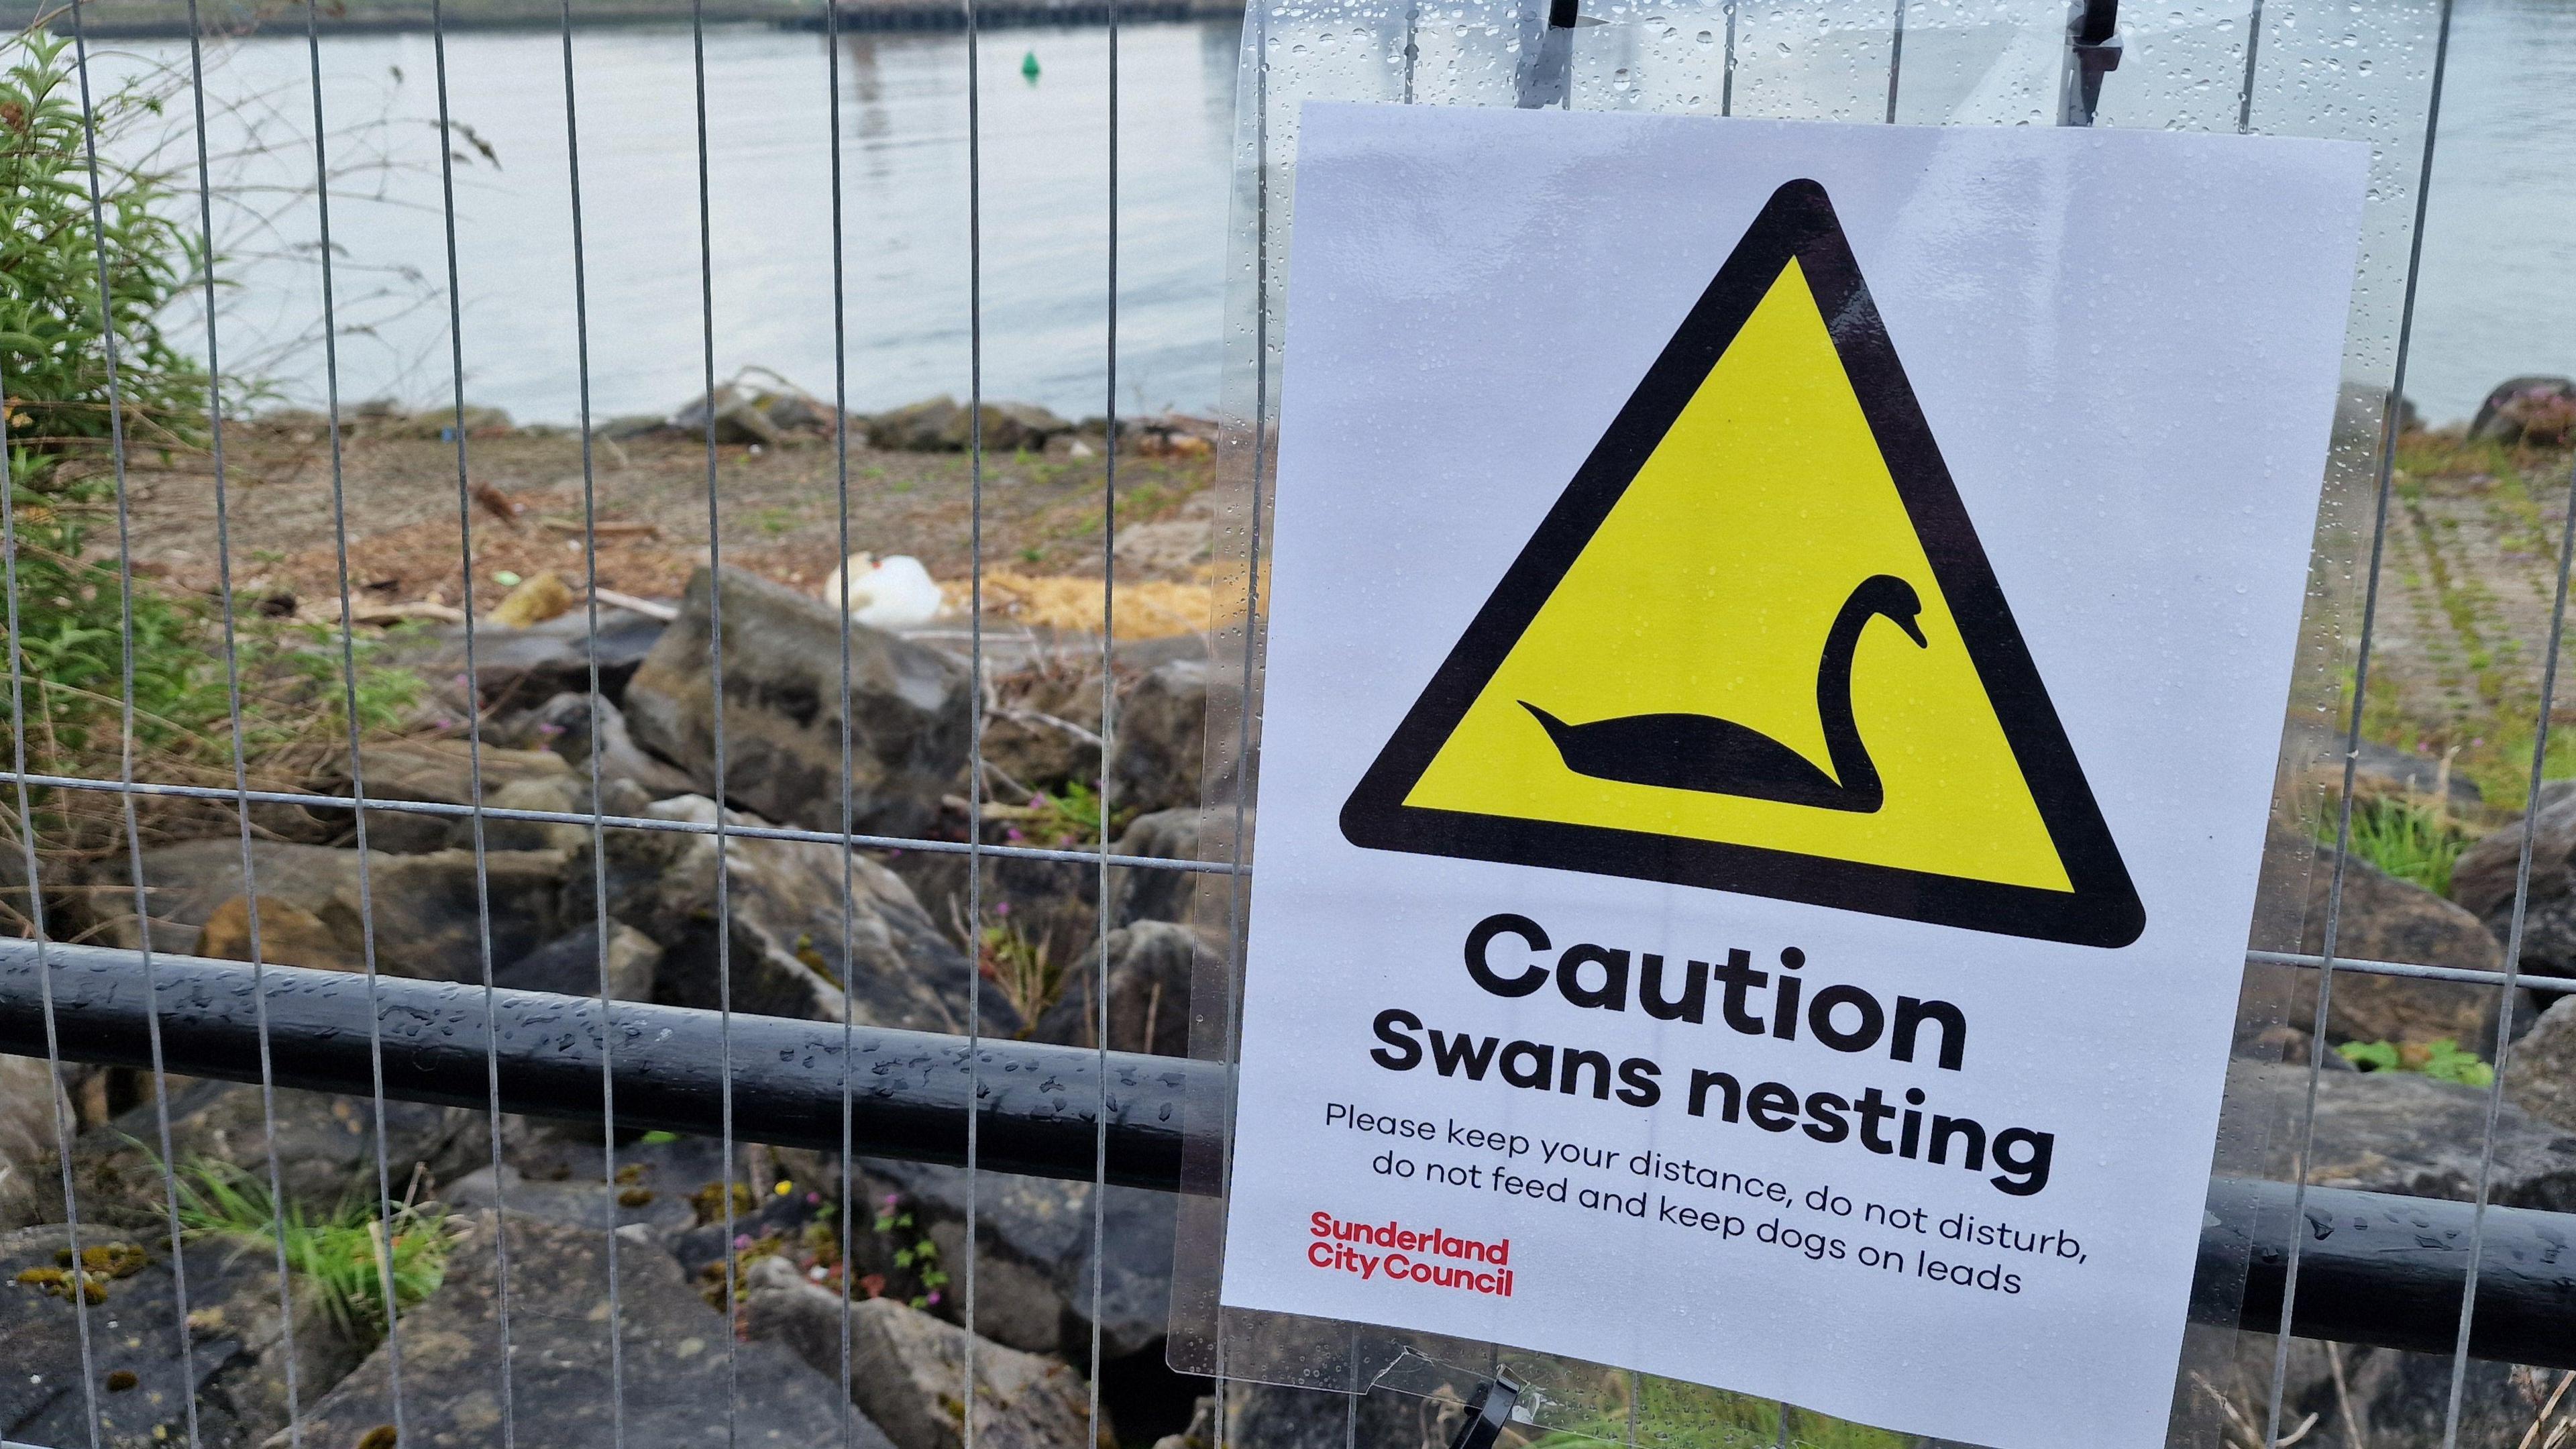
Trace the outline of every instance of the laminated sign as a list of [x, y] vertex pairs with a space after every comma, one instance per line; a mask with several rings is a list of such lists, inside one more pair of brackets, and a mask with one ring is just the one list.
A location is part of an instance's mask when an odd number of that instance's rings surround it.
[[1299, 139], [1239, 1116], [1223, 1303], [1491, 1341], [1771, 1396], [1844, 1418], [2005, 1449], [2163, 1443], [2336, 396], [2368, 158], [2358, 144], [2082, 130], [1936, 129], [1316, 104]]

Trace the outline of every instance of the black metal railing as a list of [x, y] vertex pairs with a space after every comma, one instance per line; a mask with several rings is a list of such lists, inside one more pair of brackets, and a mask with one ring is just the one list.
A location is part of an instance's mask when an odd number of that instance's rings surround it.
[[[274, 1082], [314, 1090], [368, 1094], [379, 1052], [386, 1097], [483, 1109], [497, 1062], [501, 1111], [597, 1124], [609, 1081], [621, 1126], [718, 1137], [727, 1059], [734, 1139], [949, 1164], [966, 1162], [969, 1103], [976, 1102], [978, 1167], [1086, 1182], [1101, 1173], [1101, 1053], [1088, 1049], [875, 1028], [736, 1014], [725, 1054], [713, 1012], [557, 995], [270, 965], [260, 975]], [[2455, 1343], [2477, 1209], [2467, 1202], [2312, 1187], [2297, 1201], [2290, 1183], [2217, 1177], [2210, 1188], [2191, 1312], [2195, 1321], [2271, 1333], [2279, 1324], [2291, 1242], [2301, 1241], [2294, 1330], [2302, 1336], [2422, 1352], [2447, 1352]], [[148, 1068], [156, 1013], [162, 1063], [170, 1072], [251, 1083], [260, 1078], [253, 972], [243, 964], [108, 948], [0, 940], [0, 1051], [44, 1057], [48, 998], [61, 1059]], [[2492, 1206], [2484, 1208], [2471, 1354], [2494, 1360], [2576, 1370], [2576, 1215]], [[1213, 1130], [1228, 1076], [1220, 1062], [1108, 1052], [1105, 1180], [1178, 1193], [1189, 1132]]]

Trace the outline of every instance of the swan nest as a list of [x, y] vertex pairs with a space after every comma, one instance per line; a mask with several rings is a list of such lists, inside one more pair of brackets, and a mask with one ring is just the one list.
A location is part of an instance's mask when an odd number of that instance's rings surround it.
[[[1098, 633], [1103, 625], [1103, 584], [1097, 577], [1026, 575], [1008, 572], [987, 572], [982, 583], [985, 612], [1034, 627]], [[1200, 633], [1211, 627], [1216, 588], [1202, 582], [1120, 581], [1115, 589], [1114, 637], [1124, 640], [1153, 639]], [[940, 586], [950, 609], [963, 615], [973, 606], [968, 582], [944, 580]]]

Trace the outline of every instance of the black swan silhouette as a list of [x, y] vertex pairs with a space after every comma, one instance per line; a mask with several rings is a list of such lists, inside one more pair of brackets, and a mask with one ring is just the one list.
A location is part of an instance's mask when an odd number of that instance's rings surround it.
[[1859, 583], [1842, 606], [1829, 631], [1818, 665], [1816, 698], [1833, 773], [1829, 774], [1792, 748], [1737, 722], [1698, 714], [1668, 713], [1619, 717], [1572, 726], [1525, 700], [1521, 703], [1547, 731], [1568, 769], [1601, 779], [1863, 813], [1880, 810], [1885, 796], [1879, 774], [1858, 734], [1851, 698], [1851, 672], [1859, 639], [1872, 616], [1885, 616], [1921, 647], [1929, 644], [1916, 619], [1923, 606], [1915, 590], [1900, 578], [1877, 574]]

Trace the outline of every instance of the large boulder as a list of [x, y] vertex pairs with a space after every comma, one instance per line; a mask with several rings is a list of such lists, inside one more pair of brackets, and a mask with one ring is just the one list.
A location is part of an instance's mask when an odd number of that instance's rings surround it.
[[966, 759], [971, 683], [964, 660], [856, 623], [848, 623], [850, 692], [841, 694], [843, 621], [824, 603], [735, 570], [723, 572], [719, 597], [716, 577], [703, 568], [690, 581], [680, 617], [666, 632], [627, 687], [627, 724], [638, 744], [682, 766], [705, 793], [715, 792], [715, 700], [710, 669], [711, 616], [719, 599], [723, 616], [725, 792], [730, 803], [769, 818], [820, 830], [842, 829], [842, 720], [849, 719], [852, 755], [847, 786], [852, 828], [867, 834], [921, 835], [939, 822], [940, 803]]
[[[361, 862], [364, 867], [364, 904], [372, 914], [376, 967], [387, 975], [462, 983], [481, 980], [484, 908], [473, 851], [458, 849], [407, 855], [271, 841], [254, 842], [252, 875], [264, 922], [273, 901], [315, 917], [330, 931], [343, 965], [363, 963], [366, 934], [362, 927]], [[199, 938], [222, 906], [246, 895], [239, 840], [215, 837], [154, 848], [141, 854], [152, 906], [151, 946], [173, 954], [198, 954]], [[481, 886], [487, 892], [493, 962], [504, 965], [563, 933], [558, 907], [565, 856], [559, 851], [489, 850], [482, 859]], [[131, 906], [129, 863], [121, 854], [90, 866], [91, 902], [107, 943], [131, 949], [143, 943]]]
[[[2336, 945], [2338, 960], [2375, 960], [2492, 970], [2502, 966], [2502, 949], [2495, 935], [2471, 912], [2411, 882], [2389, 875], [2355, 856], [2346, 867]], [[2427, 1042], [2446, 1037], [2468, 1045], [2482, 1040], [2492, 1017], [2492, 991], [2460, 984], [2339, 970], [2334, 978], [2327, 1032], [2329, 1040]], [[2311, 879], [2301, 950], [2322, 952], [2332, 878], [2332, 853], [2321, 853]], [[2312, 1023], [2321, 973], [2301, 968], [2294, 973], [2287, 1023], [2303, 1031]]]
[[[969, 1442], [993, 1449], [1088, 1449], [1117, 1442], [1107, 1423], [1091, 1423], [1088, 1385], [1064, 1363], [986, 1341], [972, 1341], [963, 1329], [890, 1299], [867, 1298], [848, 1305], [846, 1350], [853, 1399], [900, 1449], [962, 1449]], [[843, 1298], [801, 1278], [775, 1257], [760, 1259], [748, 1273], [743, 1317], [752, 1343], [785, 1345], [820, 1374], [838, 1375], [844, 1350]], [[967, 1365], [971, 1341], [972, 1389]]]
[[[2318, 1186], [2468, 1201], [2476, 1191], [2488, 1101], [2486, 1092], [2400, 1071], [2334, 1072], [2318, 1075], [2312, 1146], [2308, 1154], [2309, 1181]], [[2576, 1210], [2576, 1135], [2506, 1104], [2499, 1111], [2488, 1182], [2491, 1202], [2562, 1212]], [[2304, 1067], [2237, 1062], [2230, 1066], [2230, 1114], [2253, 1113], [2276, 1124], [2267, 1144], [2264, 1174], [2287, 1181], [2296, 1170], [2302, 1111], [2310, 1074]]]
[[[602, 1233], [614, 1228], [635, 1227], [654, 1237], [669, 1238], [696, 1225], [697, 1214], [685, 1192], [650, 1184], [648, 1175], [629, 1162], [620, 1169], [631, 1180], [613, 1184], [596, 1179], [559, 1181], [531, 1178], [506, 1162], [498, 1173], [488, 1165], [445, 1186], [441, 1200], [452, 1210], [505, 1211], [554, 1224]], [[596, 1150], [598, 1133], [593, 1128], [587, 1145]]]
[[[358, 757], [365, 795], [370, 802], [424, 802], [455, 806], [473, 805], [475, 772], [479, 761], [483, 804], [503, 804], [497, 797], [508, 788], [541, 782], [564, 793], [543, 797], [571, 804], [574, 779], [565, 759], [549, 751], [512, 749], [460, 739], [401, 739], [363, 746]], [[470, 843], [470, 822], [453, 815], [370, 809], [367, 813], [367, 843], [370, 850], [398, 853], [424, 853]], [[334, 793], [346, 796], [355, 792], [344, 775], [327, 783]], [[489, 831], [500, 822], [487, 822], [487, 844], [496, 844]]]
[[[903, 451], [964, 451], [975, 444], [975, 412], [943, 394], [864, 419], [867, 441], [872, 448]], [[987, 454], [1042, 450], [1050, 438], [1073, 431], [1074, 425], [1044, 408], [1032, 404], [989, 401], [981, 406], [981, 445]]]
[[631, 780], [652, 799], [696, 792], [697, 786], [687, 773], [642, 749], [633, 741], [622, 710], [603, 696], [569, 692], [557, 694], [530, 712], [525, 721], [530, 733], [547, 748], [562, 756], [573, 768], [575, 780], [588, 784], [595, 755], [599, 785], [604, 789], [618, 780]]
[[[1222, 952], [1187, 926], [1161, 921], [1142, 921], [1110, 932], [1106, 940], [1108, 965], [1107, 1036], [1111, 1050], [1173, 1056], [1188, 1056], [1191, 988], [1199, 964], [1220, 960]], [[1039, 1040], [1079, 1046], [1098, 1046], [1100, 951], [1097, 943], [1065, 974], [1056, 1000], [1042, 1016], [1035, 1035]]]
[[703, 434], [712, 420], [714, 441], [722, 445], [779, 445], [787, 440], [789, 432], [770, 417], [765, 394], [729, 383], [718, 386], [712, 393], [693, 400], [672, 415], [671, 426], [685, 432]]
[[217, 905], [199, 930], [193, 953], [206, 958], [296, 966], [322, 970], [361, 971], [363, 962], [347, 948], [331, 925], [312, 913], [276, 897], [233, 896]]
[[[1110, 915], [1112, 926], [1126, 926], [1142, 920], [1183, 922], [1191, 919], [1197, 886], [1204, 873], [1159, 868], [1119, 867], [1112, 872]], [[1160, 859], [1197, 860], [1201, 849], [1200, 810], [1195, 804], [1135, 816], [1112, 847], [1116, 854]]]
[[[690, 1289], [676, 1261], [641, 1237], [616, 1254], [618, 1377], [612, 1378], [606, 1234], [595, 1228], [557, 1224], [514, 1213], [475, 1213], [469, 1235], [451, 1251], [444, 1285], [400, 1322], [405, 1443], [449, 1449], [499, 1449], [505, 1443], [502, 1334], [494, 1243], [508, 1233], [508, 1417], [517, 1442], [560, 1449], [699, 1449], [708, 1444], [734, 1444], [746, 1449], [801, 1449], [842, 1444], [846, 1411], [835, 1383], [772, 1343], [735, 1341], [724, 1319]], [[304, 1412], [303, 1443], [345, 1449], [392, 1421], [390, 1349], [380, 1349]], [[848, 1425], [856, 1449], [888, 1449], [885, 1437], [862, 1417]]]
[[[200, 1166], [239, 1169], [265, 1185], [272, 1146], [285, 1199], [316, 1215], [328, 1214], [351, 1201], [375, 1199], [380, 1179], [376, 1105], [372, 1099], [279, 1088], [273, 1094], [273, 1118], [256, 1084], [172, 1078], [168, 1104], [171, 1160], [187, 1175]], [[72, 1155], [83, 1220], [146, 1225], [166, 1211], [156, 1104], [147, 1102], [76, 1138]], [[488, 1119], [479, 1109], [389, 1100], [384, 1102], [383, 1178], [399, 1197], [419, 1174], [430, 1188], [489, 1160]], [[58, 1194], [47, 1217], [60, 1215]]]
[[68, 1126], [70, 1107], [48, 1063], [40, 1059], [0, 1055], [0, 1232], [59, 1218], [62, 1206], [58, 1125]]
[[[2576, 792], [2544, 789], [2539, 810], [2531, 823], [2532, 850], [2530, 884], [2521, 945], [2522, 968], [2555, 976], [2576, 973]], [[2470, 845], [2454, 864], [2452, 898], [2484, 922], [2500, 941], [2509, 931], [2525, 827], [2520, 822], [2504, 825]]]
[[[475, 678], [478, 700], [495, 713], [532, 706], [563, 692], [589, 692], [594, 651], [598, 664], [600, 689], [612, 702], [622, 698], [626, 684], [666, 627], [664, 619], [625, 608], [601, 608], [595, 650], [587, 607], [577, 607], [567, 613], [519, 629], [478, 623], [475, 628]], [[442, 678], [464, 669], [463, 625], [442, 628], [437, 650], [419, 666], [423, 673]]]
[[[982, 1171], [976, 1178], [977, 1331], [1011, 1347], [1088, 1362], [1092, 1312], [1094, 1184]], [[1111, 1185], [1098, 1210], [1104, 1214], [1098, 1314], [1104, 1361], [1113, 1362], [1145, 1353], [1158, 1357], [1168, 1327], [1176, 1205], [1172, 1195]], [[864, 1158], [859, 1164], [869, 1195], [897, 1197], [948, 1264], [965, 1262], [968, 1183], [962, 1168]]]
[[[732, 836], [719, 843], [713, 834], [620, 829], [606, 838], [610, 914], [662, 946], [654, 998], [667, 1004], [713, 1009], [719, 1002], [719, 873], [725, 884], [722, 915], [730, 924], [731, 1007], [739, 1012], [812, 1019], [853, 1019], [861, 1024], [950, 1033], [963, 1032], [973, 969], [900, 878], [868, 857], [825, 844]], [[635, 807], [648, 817], [713, 825], [718, 810], [705, 796], [685, 796]], [[568, 870], [568, 919], [590, 920], [593, 872], [585, 858]], [[1017, 1030], [1020, 1022], [986, 992], [983, 1028], [998, 1035]], [[841, 903], [846, 862], [852, 907], [845, 921]], [[728, 812], [732, 824], [759, 827], [758, 818]]]
[[[0, 1375], [0, 1433], [12, 1442], [105, 1449], [251, 1449], [289, 1422], [287, 1329], [291, 1326], [294, 1380], [306, 1401], [356, 1363], [356, 1350], [336, 1333], [309, 1285], [298, 1281], [282, 1303], [272, 1253], [237, 1243], [207, 1241], [185, 1249], [185, 1321], [165, 1230], [125, 1234], [86, 1224], [77, 1237], [85, 1269], [73, 1276], [71, 1230], [50, 1224], [0, 1235], [0, 1335], [10, 1372]], [[72, 1300], [75, 1291], [90, 1297], [86, 1345]], [[193, 1397], [197, 1413], [192, 1442], [187, 1405]], [[83, 1385], [84, 1358], [97, 1379]], [[88, 1407], [95, 1397], [96, 1435]]]
[[1098, 657], [1049, 652], [993, 681], [993, 703], [984, 716], [983, 754], [987, 764], [1014, 782], [1033, 790], [1052, 790], [1068, 782], [1095, 786], [1100, 776], [1101, 673]]
[[[2393, 798], [2412, 801], [2442, 800], [2448, 810], [2470, 819], [2480, 818], [2486, 803], [2478, 786], [2457, 772], [2446, 769], [2442, 760], [2364, 739], [2352, 759], [2356, 799]], [[2285, 742], [2292, 757], [2307, 759], [2306, 778], [2334, 795], [2341, 793], [2347, 737], [2342, 731], [2315, 725], [2293, 725]]]
[[2550, 446], [2563, 445], [2576, 428], [2576, 379], [2559, 376], [2518, 376], [2495, 386], [2483, 400], [2470, 425], [2468, 435], [2471, 440]]
[[2576, 996], [2562, 996], [2541, 1014], [2531, 1030], [2512, 1045], [2504, 1075], [2504, 1092], [2509, 1101], [2538, 1120], [2564, 1130], [2576, 1131]]
[[1114, 752], [1110, 771], [1112, 804], [1121, 811], [1155, 812], [1198, 803], [1202, 797], [1210, 666], [1198, 659], [1180, 659], [1157, 665], [1125, 691], [1115, 721]]
[[495, 971], [494, 983], [501, 989], [590, 997], [598, 996], [604, 975], [608, 994], [614, 1000], [651, 1001], [663, 952], [661, 946], [640, 931], [612, 919], [604, 953], [596, 926], [589, 923]]

